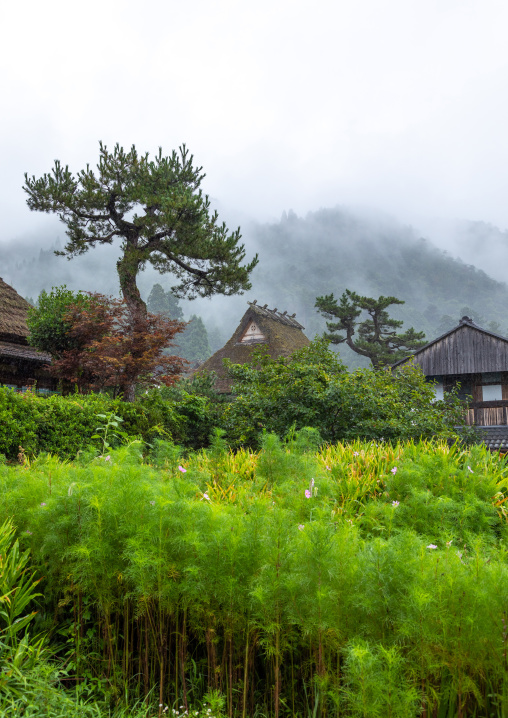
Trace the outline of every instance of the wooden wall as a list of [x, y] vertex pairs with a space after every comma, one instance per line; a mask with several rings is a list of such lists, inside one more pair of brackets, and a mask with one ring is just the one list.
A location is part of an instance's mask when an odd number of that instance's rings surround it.
[[423, 349], [413, 357], [412, 361], [419, 366], [426, 375], [447, 375], [468, 374], [484, 372], [508, 371], [508, 340], [504, 340], [465, 324], [458, 328], [438, 341]]

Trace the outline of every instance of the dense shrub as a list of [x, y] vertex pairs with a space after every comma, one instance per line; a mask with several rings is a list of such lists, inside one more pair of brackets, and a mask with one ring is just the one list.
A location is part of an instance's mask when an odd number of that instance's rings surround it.
[[[96, 415], [112, 413], [122, 418], [124, 432], [133, 437], [138, 436], [149, 443], [156, 437], [163, 437], [183, 444], [196, 445], [196, 436], [204, 441], [209, 432], [205, 399], [188, 395], [182, 397], [179, 402], [163, 400], [155, 391], [143, 396], [132, 404], [100, 394], [41, 397], [30, 392], [21, 394], [6, 388], [0, 388], [0, 453], [11, 459], [17, 456], [21, 447], [27, 455], [35, 455], [41, 452], [53, 453], [63, 457], [72, 458], [81, 450], [87, 449], [92, 444], [99, 445], [91, 439], [98, 425], [104, 422]], [[200, 422], [204, 423], [206, 429], [196, 432]]]
[[325, 441], [349, 440], [357, 438], [380, 440], [418, 439], [434, 436], [456, 436], [455, 426], [463, 422], [460, 405], [452, 395], [446, 402], [437, 402], [431, 387], [418, 367], [404, 366], [396, 373], [386, 370], [362, 369], [349, 373], [336, 354], [327, 348], [327, 343], [317, 339], [308, 347], [297, 351], [290, 356], [273, 359], [261, 351], [253, 353], [252, 361], [245, 365], [227, 365], [235, 381], [236, 400], [226, 407], [221, 422], [232, 444], [257, 446], [263, 431], [274, 432], [280, 436], [285, 436], [292, 426], [298, 429], [308, 425], [318, 429]]

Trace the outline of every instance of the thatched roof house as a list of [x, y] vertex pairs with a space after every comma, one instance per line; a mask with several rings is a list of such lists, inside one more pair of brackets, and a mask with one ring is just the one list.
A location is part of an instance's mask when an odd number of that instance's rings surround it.
[[488, 446], [504, 452], [508, 451], [508, 338], [504, 337], [479, 326], [465, 315], [456, 326], [419, 349], [412, 356], [395, 363], [394, 368], [410, 362], [420, 367], [428, 380], [433, 382], [437, 399], [442, 399], [445, 393], [457, 387], [459, 397], [463, 399], [466, 405], [466, 424], [478, 426], [481, 437]]
[[233, 381], [227, 375], [223, 365], [223, 359], [228, 359], [237, 364], [243, 364], [248, 362], [254, 348], [261, 346], [266, 346], [268, 354], [273, 358], [288, 356], [298, 349], [308, 346], [310, 342], [303, 332], [304, 327], [297, 322], [294, 314], [290, 316], [285, 312], [281, 313], [276, 309], [268, 309], [266, 304], [262, 307], [257, 305], [257, 300], [248, 303], [249, 306], [232, 336], [223, 348], [218, 351], [198, 368], [198, 372], [213, 371], [217, 374], [216, 390], [222, 393], [230, 393]]
[[50, 355], [36, 350], [28, 345], [27, 339], [28, 335], [27, 314], [30, 305], [9, 285], [0, 278], [0, 385], [6, 385], [21, 389], [36, 384], [39, 388], [48, 389], [54, 389], [57, 382], [42, 368], [51, 361]]

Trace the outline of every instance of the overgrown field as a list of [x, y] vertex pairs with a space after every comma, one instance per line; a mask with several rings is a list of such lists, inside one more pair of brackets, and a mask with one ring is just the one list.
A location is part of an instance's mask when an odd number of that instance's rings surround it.
[[[218, 435], [209, 450], [183, 456], [173, 444], [156, 441], [148, 458], [143, 458], [142, 445], [135, 442], [99, 457], [81, 455], [80, 463], [69, 463], [45, 454], [19, 465], [0, 465], [0, 523], [12, 518], [21, 553], [30, 550], [29, 564], [40, 581], [24, 657], [12, 658], [26, 629], [14, 632], [8, 608], [21, 591], [6, 594], [9, 537], [0, 546], [0, 660], [0, 700], [5, 715], [98, 715], [107, 708], [149, 716], [197, 711], [218, 716], [316, 716], [428, 718], [508, 716], [508, 582], [507, 543], [508, 467], [505, 461], [477, 446], [469, 449], [428, 442], [391, 445], [355, 442], [316, 449], [316, 433], [304, 429], [283, 445], [275, 435], [266, 435], [261, 452], [239, 451], [232, 455]], [[46, 648], [34, 635], [48, 634]]]

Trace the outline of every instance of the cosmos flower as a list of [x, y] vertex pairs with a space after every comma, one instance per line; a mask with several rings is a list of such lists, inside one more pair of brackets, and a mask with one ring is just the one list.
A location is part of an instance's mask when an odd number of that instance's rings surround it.
[[399, 505], [399, 501], [392, 501], [392, 506], [394, 507], [398, 507]]
[[179, 465], [178, 468], [179, 471], [183, 473], [186, 473], [187, 469], [186, 470], [183, 466]]
[[394, 467], [390, 470], [393, 475], [395, 475], [397, 472], [397, 467]]
[[468, 467], [467, 467], [470, 472], [473, 473], [474, 473], [474, 472], [468, 464]]
[[299, 523], [298, 528], [300, 531], [304, 530], [304, 525], [302, 524], [300, 524]]
[[311, 491], [309, 490], [305, 490], [305, 497], [307, 498], [311, 498]]
[[436, 549], [438, 548], [437, 545], [434, 544], [430, 544], [426, 547], [429, 549]]

